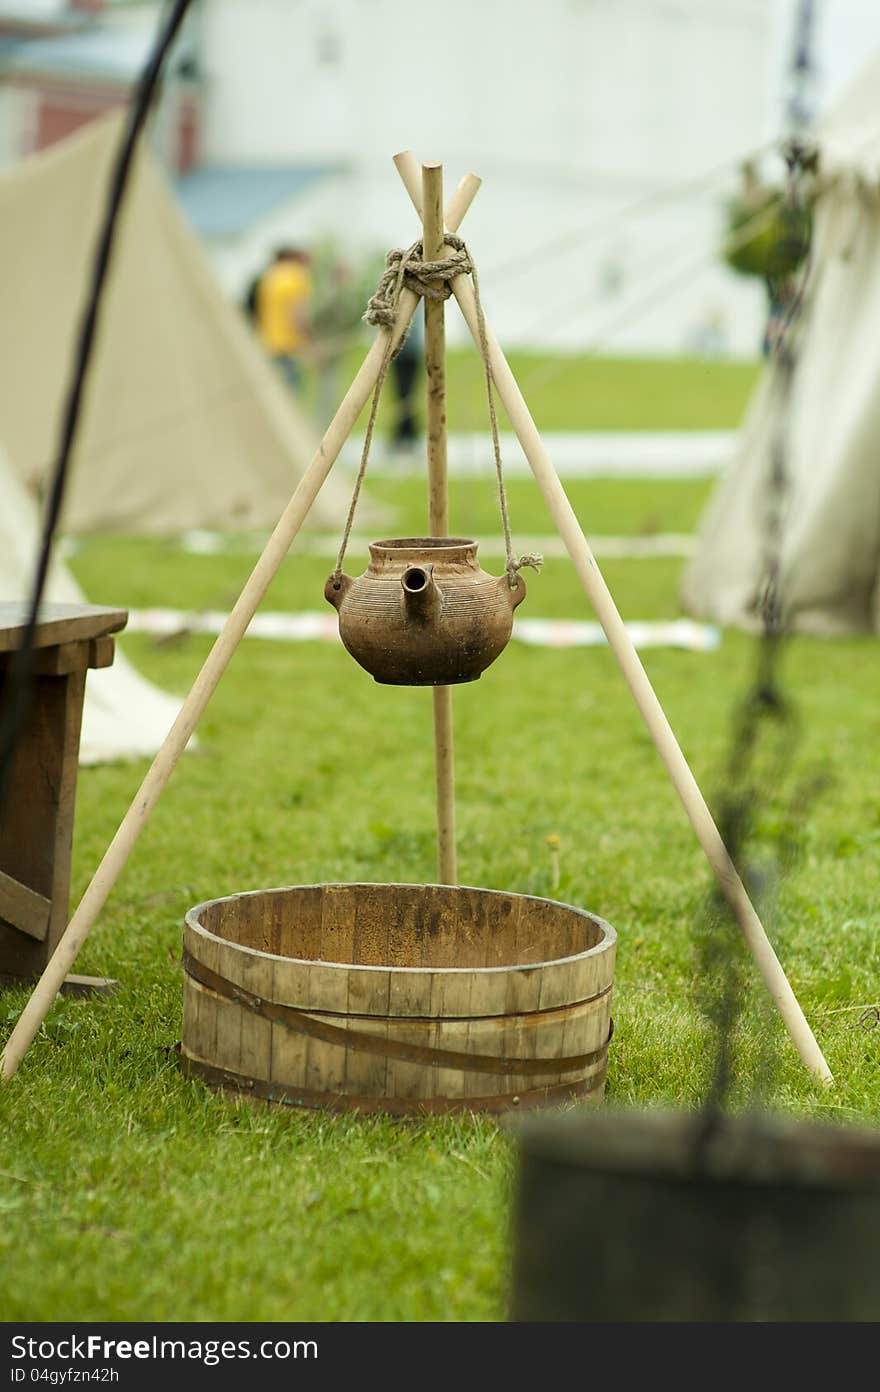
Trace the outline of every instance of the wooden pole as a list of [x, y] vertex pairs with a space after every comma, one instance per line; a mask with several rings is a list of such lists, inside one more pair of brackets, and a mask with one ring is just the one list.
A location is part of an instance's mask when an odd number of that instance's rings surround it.
[[[427, 418], [430, 528], [432, 535], [447, 535], [448, 513], [446, 480], [445, 326], [444, 305], [436, 306], [441, 312], [428, 327], [433, 304], [426, 302], [426, 358], [428, 385]], [[437, 807], [437, 858], [439, 883], [457, 884], [457, 863], [455, 837], [454, 758], [451, 688], [433, 688], [436, 799]], [[436, 248], [433, 255], [440, 255], [443, 248], [442, 165], [426, 165], [421, 171], [413, 152], [404, 150], [393, 158], [400, 172], [411, 171], [418, 184], [419, 207], [426, 182], [428, 190], [423, 206], [432, 210], [429, 218], [423, 218], [424, 255], [429, 256], [429, 247]], [[446, 209], [445, 224], [449, 232], [457, 231], [480, 186], [479, 177], [470, 172], [461, 179]], [[437, 330], [439, 321], [440, 348], [437, 352]], [[442, 477], [442, 487], [438, 483], [438, 475]]]
[[447, 205], [445, 213], [445, 224], [448, 231], [453, 232], [457, 231], [481, 184], [481, 179], [473, 173], [468, 173], [460, 180], [455, 192]]
[[[262, 598], [301, 527], [319, 491], [375, 385], [386, 351], [389, 335], [383, 330], [377, 337], [227, 619], [177, 717], [152, 764], [10, 1036], [0, 1062], [0, 1077], [6, 1080], [14, 1075], [116, 882]], [[408, 325], [419, 299], [412, 291], [403, 290], [393, 339], [398, 340]]]
[[[445, 307], [443, 302], [425, 298], [426, 433], [429, 493], [429, 532], [431, 536], [444, 537], [448, 535], [447, 443]], [[452, 691], [449, 686], [437, 686], [433, 691], [438, 883], [457, 885]], [[422, 165], [423, 251], [425, 260], [437, 260], [442, 256], [444, 240], [443, 188], [442, 164]]]
[[[584, 588], [592, 604], [637, 705], [704, 852], [743, 933], [763, 979], [804, 1065], [824, 1083], [834, 1082], [832, 1074], [730, 856], [642, 664], [509, 367], [493, 334], [487, 330], [493, 378], [513, 427]], [[460, 276], [455, 283], [463, 288], [456, 296], [476, 342], [480, 341], [471, 283]]]
[[453, 886], [458, 884], [455, 818], [455, 799], [452, 689], [446, 685], [432, 688], [433, 699], [437, 841], [437, 865], [438, 883]]
[[[426, 390], [426, 426], [429, 491], [429, 523], [431, 536], [448, 537], [447, 427], [446, 383], [445, 302], [424, 298]], [[438, 260], [442, 256], [444, 244], [443, 187], [442, 164], [423, 164], [422, 169], [423, 213], [423, 251], [425, 260]]]
[[[742, 931], [764, 981], [804, 1065], [824, 1083], [833, 1083], [833, 1076], [741, 880], [634, 647], [497, 339], [487, 324], [486, 331], [493, 379], [501, 400], [583, 586], [593, 606], [641, 714], [710, 865]], [[480, 340], [472, 281], [463, 275], [453, 280], [453, 291], [478, 348]], [[421, 212], [420, 191], [408, 161], [397, 167], [417, 210]]]
[[[264, 550], [164, 742], [15, 1027], [0, 1058], [0, 1078], [7, 1080], [14, 1076], [113, 887], [244, 632], [373, 389], [383, 362], [388, 340], [383, 331], [377, 337], [322, 440], [320, 446]], [[481, 183], [471, 174], [461, 182], [447, 210], [447, 224], [453, 232], [461, 223]], [[406, 288], [402, 293], [393, 337], [395, 344], [408, 327], [419, 298]]]
[[[481, 179], [473, 173], [467, 173], [460, 181], [445, 210], [445, 229], [452, 233], [457, 232], [481, 185]], [[393, 157], [393, 161], [410, 196], [413, 200], [421, 218], [421, 170], [413, 151], [401, 151]], [[410, 183], [411, 178], [415, 180], [414, 186], [416, 191], [414, 199]]]

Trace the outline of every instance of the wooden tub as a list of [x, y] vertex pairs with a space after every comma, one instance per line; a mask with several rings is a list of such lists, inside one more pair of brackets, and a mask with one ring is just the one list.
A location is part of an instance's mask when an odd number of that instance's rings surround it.
[[212, 1083], [235, 1087], [257, 1097], [289, 1104], [396, 1113], [486, 1111], [602, 1096], [611, 1028], [610, 1009], [616, 937], [611, 926], [584, 910], [542, 899], [474, 888], [383, 884], [326, 884], [250, 892], [205, 902], [187, 912], [184, 936], [185, 993], [181, 1054], [186, 1070]]

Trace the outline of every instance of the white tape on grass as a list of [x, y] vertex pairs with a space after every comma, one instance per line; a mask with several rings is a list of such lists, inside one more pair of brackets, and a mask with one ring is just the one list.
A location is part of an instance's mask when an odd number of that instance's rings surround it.
[[[560, 478], [698, 478], [716, 475], [725, 468], [733, 456], [737, 435], [734, 431], [602, 431], [594, 432], [542, 432], [542, 440]], [[492, 445], [487, 431], [449, 435], [448, 440], [448, 470], [452, 477], [494, 477]], [[401, 453], [390, 448], [387, 441], [377, 441], [370, 472], [398, 476], [424, 473], [424, 448]], [[531, 474], [515, 434], [505, 433], [500, 437], [505, 474], [513, 478]], [[342, 467], [354, 471], [359, 461], [360, 441], [351, 438], [339, 456]]]
[[[691, 535], [679, 533], [659, 533], [633, 536], [590, 536], [591, 548], [597, 557], [611, 559], [687, 558], [693, 554], [696, 539]], [[181, 549], [189, 555], [259, 554], [265, 542], [265, 536], [253, 534], [231, 534], [200, 530], [184, 533], [180, 541]], [[538, 552], [547, 559], [565, 558], [568, 554], [563, 541], [557, 534], [528, 536], [518, 532], [516, 536], [516, 552]], [[296, 554], [336, 559], [339, 546], [338, 535], [320, 534], [313, 536], [302, 536], [297, 541]], [[503, 537], [476, 537], [482, 558], [492, 559], [505, 557]], [[372, 537], [353, 535], [349, 542], [349, 550], [366, 555]]]
[[[295, 613], [273, 612], [256, 613], [248, 628], [247, 636], [279, 641], [306, 641], [339, 642], [336, 614], [329, 611]], [[671, 647], [701, 652], [715, 651], [721, 644], [721, 631], [716, 626], [698, 623], [687, 619], [668, 621], [629, 621], [627, 628], [636, 648]], [[167, 641], [192, 635], [217, 635], [228, 616], [219, 610], [194, 613], [168, 608], [131, 610], [126, 632], [145, 633]], [[556, 648], [602, 646], [607, 641], [597, 622], [536, 618], [515, 620], [512, 638], [527, 645]]]

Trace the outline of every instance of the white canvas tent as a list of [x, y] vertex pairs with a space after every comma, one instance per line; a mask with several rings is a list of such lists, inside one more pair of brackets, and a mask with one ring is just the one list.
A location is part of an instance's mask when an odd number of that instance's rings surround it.
[[[117, 648], [113, 666], [89, 672], [87, 680], [80, 751], [80, 762], [93, 763], [155, 754], [177, 714], [180, 702], [142, 678]], [[40, 530], [36, 507], [16, 477], [4, 452], [0, 449], [0, 600], [28, 600], [39, 546]], [[57, 559], [52, 562], [45, 599], [57, 603], [83, 602], [85, 597], [71, 575]]]
[[[793, 629], [822, 635], [880, 629], [880, 57], [874, 59], [817, 130], [820, 191], [815, 211], [812, 268], [798, 343], [798, 361], [790, 408], [783, 422], [788, 486], [782, 526], [782, 591]], [[697, 550], [684, 575], [683, 600], [690, 613], [745, 627], [755, 625], [763, 569], [762, 552], [775, 431], [780, 427], [778, 374], [772, 365], [765, 370], [750, 405], [734, 459], [711, 500], [700, 530]]]
[[[142, 144], [123, 207], [62, 523], [68, 533], [99, 530], [174, 532], [196, 527], [233, 530], [274, 526], [318, 440], [272, 365], [268, 363], [240, 311], [221, 296], [197, 240], [184, 223], [148, 145]], [[121, 118], [115, 115], [89, 124], [68, 139], [0, 174], [0, 357], [0, 433], [23, 480], [36, 495], [44, 483], [56, 450], [57, 426], [110, 169], [120, 136]], [[345, 515], [346, 489], [330, 478], [312, 515], [324, 527], [335, 527]]]

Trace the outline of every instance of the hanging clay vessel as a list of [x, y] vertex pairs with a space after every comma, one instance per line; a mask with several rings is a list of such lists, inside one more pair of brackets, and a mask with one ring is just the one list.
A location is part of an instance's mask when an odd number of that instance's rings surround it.
[[340, 636], [351, 656], [380, 683], [400, 685], [450, 685], [477, 679], [502, 651], [511, 636], [513, 611], [525, 596], [526, 586], [520, 574], [512, 586], [506, 574], [495, 578], [482, 570], [477, 559], [477, 542], [460, 538], [411, 538], [379, 541], [370, 545], [371, 562], [361, 577], [331, 576], [325, 586], [325, 597], [338, 610]]

